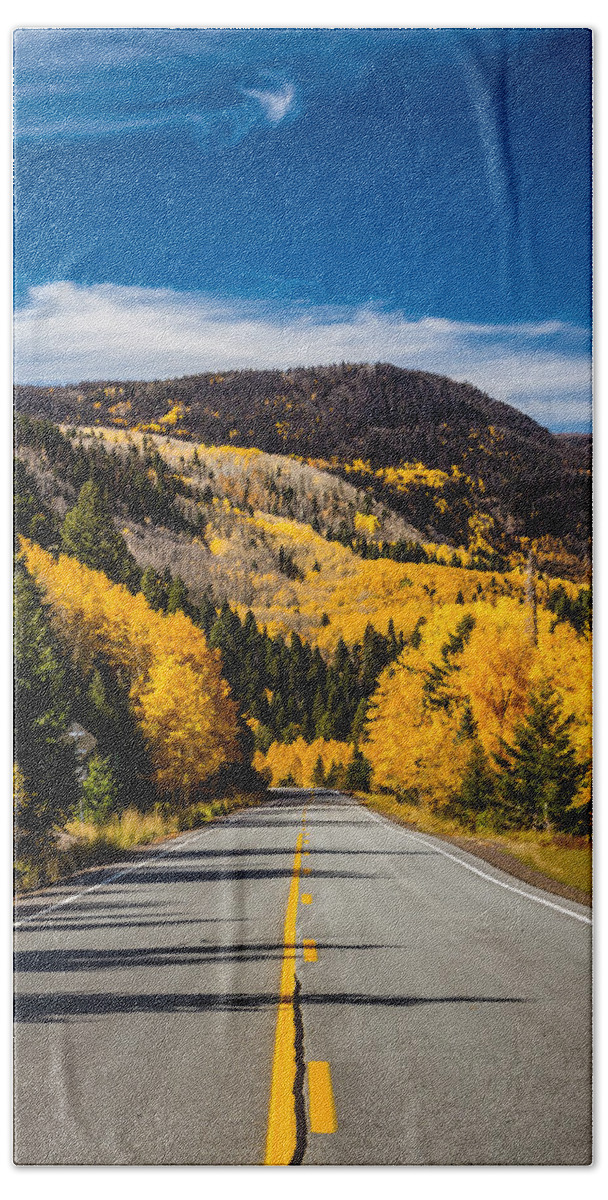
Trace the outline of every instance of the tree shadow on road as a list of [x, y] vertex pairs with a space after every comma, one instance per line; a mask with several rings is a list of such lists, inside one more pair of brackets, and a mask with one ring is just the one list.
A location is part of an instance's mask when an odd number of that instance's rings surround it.
[[[191, 870], [179, 867], [172, 870], [170, 866], [165, 870], [160, 866], [158, 870], [140, 870], [134, 878], [134, 882], [146, 885], [158, 883], [164, 884], [189, 882], [198, 883], [213, 882], [226, 880], [230, 881], [291, 879], [294, 873], [290, 863], [284, 867], [270, 868], [233, 868], [201, 870]], [[373, 873], [346, 871], [311, 869], [316, 878], [337, 879], [378, 879], [384, 877]]]
[[[139, 968], [195, 965], [203, 967], [223, 962], [252, 962], [282, 958], [286, 949], [300, 950], [299, 942], [295, 946], [276, 941], [263, 943], [253, 942], [229, 942], [224, 944], [108, 949], [82, 949], [66, 948], [46, 950], [25, 950], [14, 953], [15, 973], [48, 973], [83, 972], [105, 970], [134, 970]], [[408, 949], [404, 945], [316, 942], [318, 951], [383, 951]]]
[[[136, 993], [131, 994], [62, 992], [58, 993], [22, 993], [15, 998], [15, 1021], [22, 1023], [55, 1023], [110, 1016], [131, 1016], [141, 1014], [197, 1014], [203, 1012], [259, 1012], [278, 1006], [280, 999], [279, 994], [265, 993]], [[302, 1003], [329, 1006], [369, 1006], [387, 1008], [407, 1008], [428, 1005], [476, 1005], [480, 1004], [505, 1005], [529, 1003], [527, 999], [520, 997], [486, 996], [391, 996], [341, 992], [328, 994], [314, 993], [302, 996]]]
[[[171, 861], [182, 859], [248, 858], [255, 856], [280, 856], [292, 859], [294, 854], [294, 845], [284, 848], [266, 848], [254, 847], [241, 849], [231, 848], [227, 849], [180, 851], [171, 854]], [[375, 850], [371, 849], [327, 848], [314, 846], [311, 851], [315, 855], [409, 856], [420, 856], [439, 855], [439, 851], [429, 850]]]

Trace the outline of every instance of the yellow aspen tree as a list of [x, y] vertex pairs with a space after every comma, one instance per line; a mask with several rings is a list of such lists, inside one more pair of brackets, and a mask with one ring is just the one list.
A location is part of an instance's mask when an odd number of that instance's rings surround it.
[[182, 612], [166, 615], [152, 611], [141, 592], [135, 597], [122, 585], [112, 584], [102, 572], [92, 570], [64, 554], [56, 559], [33, 543], [23, 540], [22, 551], [27, 567], [44, 591], [52, 609], [59, 637], [80, 661], [91, 663], [96, 654], [103, 654], [112, 665], [123, 670], [129, 682], [131, 699], [156, 769], [156, 782], [160, 791], [185, 799], [225, 763], [240, 760], [237, 727], [238, 713], [227, 682], [221, 676], [221, 655], [209, 649], [205, 636]]

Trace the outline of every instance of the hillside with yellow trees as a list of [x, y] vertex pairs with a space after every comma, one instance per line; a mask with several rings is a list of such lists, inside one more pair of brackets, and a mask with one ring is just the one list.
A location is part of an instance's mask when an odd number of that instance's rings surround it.
[[141, 593], [134, 596], [125, 586], [111, 583], [103, 571], [95, 571], [62, 553], [57, 558], [25, 539], [22, 544], [22, 560], [50, 606], [54, 628], [61, 643], [70, 649], [73, 661], [85, 677], [92, 673], [96, 661], [102, 656], [127, 682], [130, 702], [150, 755], [156, 789], [176, 801], [187, 803], [200, 785], [217, 773], [223, 764], [240, 760], [237, 731], [237, 710], [226, 681], [222, 678], [220, 654], [209, 649], [204, 635], [181, 611], [165, 615], [152, 610]]
[[[17, 753], [18, 841], [31, 855], [83, 810], [99, 823], [132, 805], [139, 811], [183, 810], [209, 796], [259, 791], [267, 785], [330, 786], [379, 791], [418, 811], [446, 815], [469, 830], [554, 830], [565, 836], [587, 837], [590, 826], [590, 596], [584, 556], [555, 539], [508, 538], [503, 517], [488, 504], [485, 479], [462, 465], [431, 467], [415, 460], [381, 466], [369, 459], [308, 458], [178, 437], [187, 413], [174, 404], [163, 422], [145, 421], [130, 429], [131, 410], [113, 395], [113, 425], [60, 426], [27, 416], [17, 419], [16, 495], [18, 624], [26, 631], [17, 646]], [[57, 780], [68, 774], [63, 806], [56, 804]]]
[[[241, 370], [208, 373], [170, 380], [86, 382], [73, 386], [51, 388], [24, 386], [16, 388], [15, 401], [18, 412], [70, 425], [111, 426], [157, 434], [171, 433], [196, 443], [258, 449], [273, 454], [330, 462], [337, 475], [363, 462], [367, 483], [376, 499], [412, 521], [430, 540], [460, 541], [468, 503], [467, 489], [472, 486], [477, 507], [494, 521], [493, 539], [498, 553], [516, 548], [522, 536], [546, 541], [551, 554], [577, 557], [588, 552], [590, 464], [589, 444], [575, 446], [571, 439], [560, 439], [515, 408], [495, 400], [472, 385], [430, 373], [405, 369], [386, 363], [345, 363], [281, 371]], [[407, 482], [407, 496], [403, 495], [403, 479], [392, 479], [392, 470], [402, 471], [403, 464], [425, 467], [431, 478]], [[437, 494], [437, 472], [449, 477], [442, 496]], [[441, 499], [449, 502], [442, 513]]]

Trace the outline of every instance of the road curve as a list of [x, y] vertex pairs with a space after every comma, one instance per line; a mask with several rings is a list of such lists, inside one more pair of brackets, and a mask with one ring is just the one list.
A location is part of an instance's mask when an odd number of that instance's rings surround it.
[[590, 1162], [590, 923], [587, 909], [527, 886], [440, 840], [400, 828], [338, 793], [277, 789], [267, 802], [152, 849], [145, 857], [103, 872], [94, 884], [68, 883], [18, 903], [16, 916], [15, 1161], [22, 1164], [580, 1164]]

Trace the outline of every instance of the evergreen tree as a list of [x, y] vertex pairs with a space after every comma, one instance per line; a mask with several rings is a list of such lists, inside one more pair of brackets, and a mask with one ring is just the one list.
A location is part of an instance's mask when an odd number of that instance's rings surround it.
[[103, 496], [97, 484], [89, 480], [81, 488], [77, 503], [66, 515], [61, 532], [61, 544], [64, 552], [75, 557], [85, 565], [104, 572], [112, 581], [125, 584], [131, 588], [138, 587], [140, 580], [140, 573], [134, 559], [128, 550], [123, 537], [115, 529], [106, 496]]
[[74, 745], [69, 736], [73, 699], [70, 669], [52, 629], [39, 590], [23, 565], [18, 562], [15, 579], [15, 737], [18, 763], [23, 785], [18, 791], [15, 818], [17, 847], [33, 852], [48, 839], [54, 826], [64, 824], [76, 802], [78, 791]]
[[217, 614], [215, 606], [208, 592], [203, 595], [199, 608], [198, 623], [207, 635], [216, 619]]
[[352, 725], [350, 737], [357, 747], [360, 742], [366, 740], [366, 726], [369, 702], [364, 696], [359, 702], [355, 714]]
[[59, 542], [59, 523], [54, 513], [42, 500], [36, 483], [20, 460], [16, 458], [14, 472], [14, 519], [15, 541], [18, 535], [34, 540], [46, 549]]
[[315, 787], [323, 787], [325, 784], [325, 775], [323, 761], [321, 755], [319, 754], [315, 763], [312, 774], [312, 782]]
[[561, 699], [549, 682], [544, 682], [531, 694], [529, 710], [525, 720], [516, 726], [512, 745], [501, 742], [501, 751], [495, 757], [501, 773], [497, 784], [505, 823], [525, 828], [571, 830], [579, 823], [585, 824], [586, 814], [569, 809], [590, 769], [591, 764], [579, 761], [570, 737], [573, 715], [563, 716]]
[[326, 777], [325, 785], [330, 789], [339, 789], [345, 786], [346, 773], [346, 769], [342, 764], [332, 761]]
[[188, 590], [183, 580], [180, 576], [175, 576], [172, 581], [168, 594], [166, 611], [170, 614], [181, 611], [190, 616], [194, 614], [193, 613], [189, 600]]
[[358, 748], [355, 752], [353, 760], [347, 766], [344, 786], [348, 789], [352, 790], [369, 791], [372, 771], [371, 765]]
[[[337, 738], [337, 730], [334, 712], [329, 707], [323, 711], [315, 729], [315, 738], [322, 738], [328, 741], [333, 740]], [[334, 697], [330, 696], [330, 702]]]
[[95, 823], [104, 823], [117, 809], [118, 805], [119, 785], [112, 762], [110, 757], [103, 757], [96, 753], [90, 758], [86, 775], [82, 784], [83, 798], [82, 811], [84, 819]]
[[147, 566], [142, 573], [140, 589], [149, 605], [156, 611], [165, 610], [167, 603], [167, 593], [165, 583], [151, 566]]
[[296, 741], [301, 734], [300, 726], [294, 722], [289, 722], [282, 732], [282, 741], [288, 745]]
[[495, 809], [497, 780], [488, 758], [479, 739], [474, 737], [472, 743], [470, 756], [463, 776], [459, 793], [452, 806], [455, 813], [460, 819], [474, 828], [479, 814]]
[[133, 711], [128, 680], [123, 680], [118, 670], [112, 668], [105, 658], [97, 657], [89, 679], [82, 711], [85, 725], [96, 738], [100, 753], [108, 758], [113, 768], [116, 786], [116, 808], [125, 808], [131, 804], [143, 810], [152, 803], [154, 796], [151, 782], [152, 766], [140, 727]]

